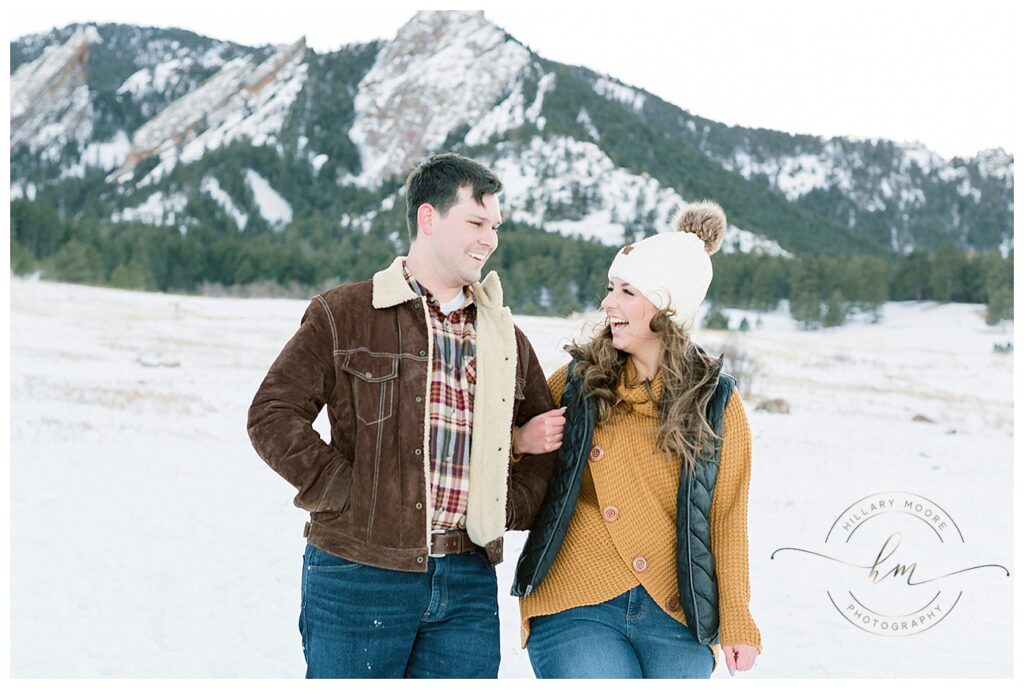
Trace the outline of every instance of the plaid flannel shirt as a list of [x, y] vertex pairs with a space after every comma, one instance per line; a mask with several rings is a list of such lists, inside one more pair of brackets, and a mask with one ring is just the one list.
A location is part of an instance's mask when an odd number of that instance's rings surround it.
[[466, 301], [461, 307], [445, 315], [438, 300], [405, 269], [406, 278], [414, 292], [427, 298], [434, 348], [430, 371], [428, 412], [430, 427], [430, 480], [433, 504], [432, 530], [437, 531], [465, 527], [469, 480], [470, 441], [472, 432], [473, 406], [476, 384], [476, 341], [475, 320], [476, 310], [471, 289], [465, 288]]

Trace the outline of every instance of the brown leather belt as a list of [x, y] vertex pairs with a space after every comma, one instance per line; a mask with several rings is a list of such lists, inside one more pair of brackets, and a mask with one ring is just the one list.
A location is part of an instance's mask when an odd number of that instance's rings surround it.
[[441, 533], [435, 533], [431, 535], [431, 545], [430, 552], [431, 556], [437, 556], [466, 553], [478, 548], [477, 544], [473, 543], [465, 530], [451, 530]]

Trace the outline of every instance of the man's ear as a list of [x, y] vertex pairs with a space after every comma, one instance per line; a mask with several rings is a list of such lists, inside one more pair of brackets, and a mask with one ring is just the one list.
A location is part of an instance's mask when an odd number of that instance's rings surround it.
[[430, 203], [422, 203], [417, 210], [417, 216], [418, 230], [417, 234], [422, 233], [428, 235], [432, 233], [432, 222], [435, 209]]

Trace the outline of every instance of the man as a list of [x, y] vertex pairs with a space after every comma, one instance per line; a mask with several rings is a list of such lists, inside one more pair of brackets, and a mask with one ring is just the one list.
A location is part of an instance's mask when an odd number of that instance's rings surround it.
[[[528, 529], [542, 499], [554, 462], [555, 441], [527, 448], [538, 453], [520, 458], [512, 450], [512, 430], [540, 414], [531, 426], [565, 423], [560, 410], [555, 410], [536, 354], [503, 305], [501, 286], [493, 271], [480, 283], [482, 267], [498, 245], [500, 181], [488, 168], [457, 154], [439, 154], [419, 166], [406, 181], [410, 251], [368, 281], [340, 286], [312, 299], [299, 328], [272, 365], [249, 410], [248, 433], [260, 457], [299, 490], [294, 504], [311, 512], [303, 565], [300, 625], [308, 677], [496, 677], [500, 653], [494, 564], [501, 562], [504, 529]], [[311, 425], [326, 403], [331, 430], [331, 441], [325, 444]]]

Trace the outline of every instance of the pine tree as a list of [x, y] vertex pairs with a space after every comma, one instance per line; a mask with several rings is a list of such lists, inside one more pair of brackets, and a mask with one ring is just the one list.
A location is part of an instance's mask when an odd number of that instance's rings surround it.
[[825, 327], [834, 327], [844, 324], [847, 314], [847, 307], [843, 300], [843, 295], [839, 290], [833, 291], [826, 304], [826, 310], [823, 323]]
[[874, 323], [879, 322], [881, 315], [881, 307], [889, 300], [890, 280], [890, 269], [884, 260], [873, 257], [858, 257], [850, 262], [852, 289], [846, 296], [853, 299], [859, 309], [870, 314]]
[[12, 234], [10, 245], [10, 251], [11, 273], [15, 275], [24, 275], [33, 272], [37, 266], [37, 262], [34, 256], [28, 250], [15, 240]]
[[998, 288], [989, 294], [986, 312], [986, 324], [991, 325], [996, 325], [1002, 320], [1013, 320], [1013, 294], [1010, 288], [1004, 286]]
[[48, 275], [63, 281], [91, 284], [100, 284], [104, 279], [103, 260], [101, 255], [95, 247], [76, 240], [70, 240], [57, 253], [45, 262], [45, 271]]
[[821, 292], [821, 282], [818, 272], [818, 265], [813, 256], [801, 256], [792, 267], [790, 278], [790, 314], [804, 329], [813, 329], [820, 326], [823, 318]]
[[703, 322], [703, 326], [707, 329], [712, 330], [729, 330], [729, 320], [717, 303], [712, 303], [711, 307], [708, 312]]
[[20, 199], [10, 202], [11, 233], [21, 246], [28, 250], [35, 258], [40, 259], [53, 255], [67, 239], [68, 233], [66, 225], [62, 222], [54, 209], [45, 204]]
[[931, 261], [926, 253], [919, 251], [915, 251], [904, 256], [897, 267], [894, 279], [894, 299], [899, 300], [925, 300], [931, 298]]
[[942, 302], [949, 302], [954, 298], [961, 279], [961, 272], [965, 260], [963, 254], [949, 244], [945, 244], [940, 247], [932, 258], [931, 286], [933, 299]]
[[137, 261], [129, 262], [131, 263], [119, 265], [111, 274], [109, 281], [109, 286], [125, 289], [148, 290], [152, 290], [154, 286], [154, 279], [147, 269]]

